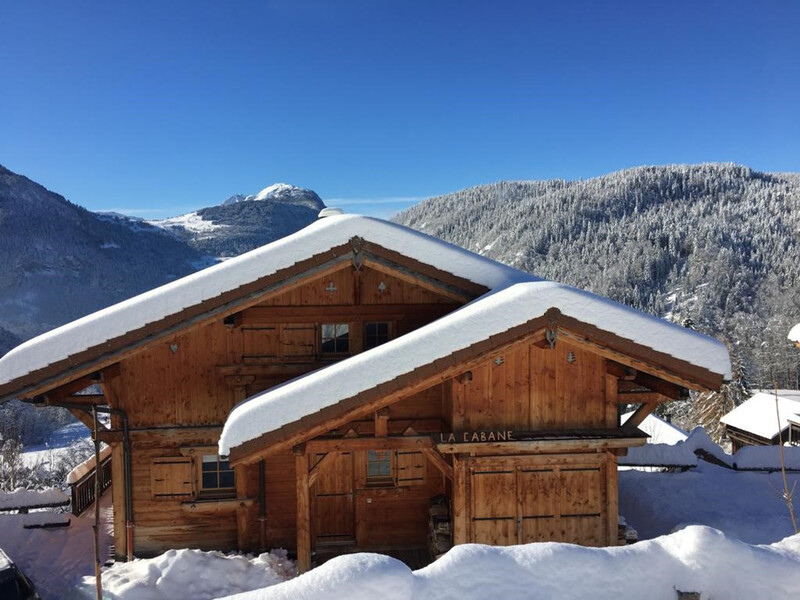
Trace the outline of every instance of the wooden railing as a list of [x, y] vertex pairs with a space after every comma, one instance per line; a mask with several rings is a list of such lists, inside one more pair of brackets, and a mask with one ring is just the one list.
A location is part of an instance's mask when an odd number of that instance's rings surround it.
[[[95, 502], [95, 480], [98, 470], [93, 468], [75, 482], [70, 484], [71, 493], [72, 513], [77, 516], [81, 514]], [[111, 456], [108, 456], [100, 461], [100, 496], [110, 486], [112, 481], [111, 468]]]

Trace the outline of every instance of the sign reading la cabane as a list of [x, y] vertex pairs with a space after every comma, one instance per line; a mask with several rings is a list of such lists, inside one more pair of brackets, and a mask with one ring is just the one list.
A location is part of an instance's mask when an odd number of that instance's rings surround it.
[[468, 431], [453, 433], [439, 433], [437, 443], [468, 443], [491, 442], [516, 441], [512, 430], [479, 430], [477, 431]]

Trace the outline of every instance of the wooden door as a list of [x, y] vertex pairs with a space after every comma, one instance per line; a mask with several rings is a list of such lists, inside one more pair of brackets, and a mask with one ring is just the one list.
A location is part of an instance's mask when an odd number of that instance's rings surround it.
[[517, 543], [516, 469], [473, 468], [471, 474], [472, 503], [471, 507], [472, 521], [471, 542], [494, 545], [509, 545]]
[[[334, 462], [326, 467], [319, 475], [313, 487], [314, 508], [312, 526], [317, 545], [324, 544], [340, 544], [355, 543], [354, 520], [353, 469], [353, 453], [340, 453]], [[320, 454], [315, 456], [315, 461], [321, 459], [324, 455]]]
[[520, 521], [519, 543], [527, 543], [545, 541], [563, 541], [560, 529], [560, 500], [562, 493], [562, 482], [557, 469], [542, 467], [521, 467], [517, 468], [518, 504], [518, 513]]
[[607, 544], [605, 524], [607, 520], [605, 466], [601, 464], [583, 464], [578, 461], [560, 465], [547, 464], [546, 459], [538, 457], [530, 460], [510, 460], [504, 464], [502, 459], [483, 460], [471, 468], [470, 484], [471, 542], [498, 545], [552, 541], [572, 543], [590, 546], [601, 546]]

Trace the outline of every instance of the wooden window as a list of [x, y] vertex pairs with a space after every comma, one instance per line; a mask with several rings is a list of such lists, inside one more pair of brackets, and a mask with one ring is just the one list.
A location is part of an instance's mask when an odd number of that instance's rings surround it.
[[390, 324], [387, 322], [373, 322], [371, 323], [365, 323], [364, 330], [364, 350], [374, 348], [390, 340]]
[[198, 462], [199, 470], [199, 494], [204, 497], [209, 498], [220, 498], [235, 496], [235, 474], [233, 469], [229, 464], [228, 460], [223, 460], [216, 454], [203, 454]]
[[393, 484], [392, 469], [392, 452], [387, 450], [369, 450], [367, 453], [367, 476], [366, 481], [367, 485], [389, 485]]
[[349, 352], [349, 324], [340, 324], [322, 324], [321, 329], [321, 353], [326, 354], [341, 354]]
[[151, 493], [154, 498], [185, 497], [190, 498], [194, 496], [194, 478], [192, 470], [192, 458], [181, 456], [179, 457], [164, 457], [154, 458], [151, 463]]
[[421, 451], [396, 451], [396, 458], [397, 471], [396, 480], [398, 486], [406, 486], [421, 485], [425, 483], [427, 472], [427, 460]]

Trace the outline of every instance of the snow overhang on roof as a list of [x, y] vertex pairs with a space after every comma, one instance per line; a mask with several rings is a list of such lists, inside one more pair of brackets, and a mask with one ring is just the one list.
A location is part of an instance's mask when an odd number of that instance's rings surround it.
[[689, 366], [699, 367], [722, 378], [731, 379], [729, 353], [722, 343], [709, 337], [646, 314], [618, 303], [566, 285], [543, 281], [531, 281], [511, 285], [483, 296], [458, 310], [386, 344], [294, 380], [244, 401], [233, 409], [224, 427], [219, 444], [220, 453], [227, 456], [233, 448], [351, 398], [476, 344], [542, 317], [553, 307], [562, 315], [678, 360]]
[[[770, 440], [788, 427], [790, 418], [796, 419], [800, 411], [800, 401], [780, 394], [779, 390], [776, 407], [776, 394], [766, 392], [759, 392], [721, 418], [720, 422], [726, 425]], [[795, 390], [792, 394], [798, 394]]]
[[378, 219], [356, 215], [339, 215], [321, 219], [296, 233], [237, 257], [139, 295], [45, 333], [18, 346], [0, 359], [0, 397], [20, 391], [6, 384], [92, 349], [165, 318], [190, 308], [341, 246], [358, 237], [488, 289], [498, 289], [520, 281], [535, 281], [535, 277], [409, 228]]

